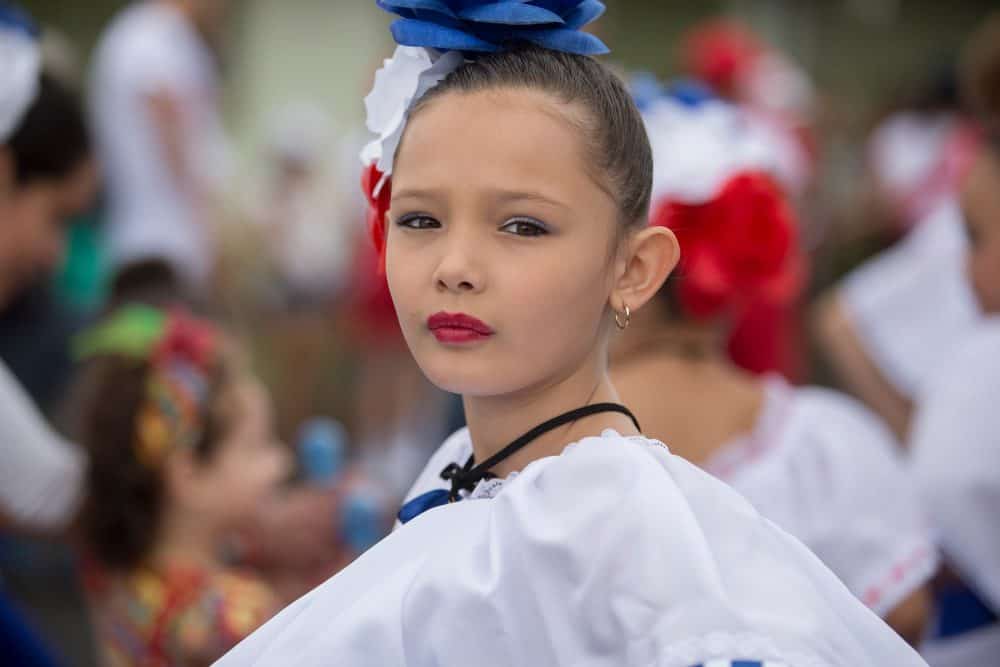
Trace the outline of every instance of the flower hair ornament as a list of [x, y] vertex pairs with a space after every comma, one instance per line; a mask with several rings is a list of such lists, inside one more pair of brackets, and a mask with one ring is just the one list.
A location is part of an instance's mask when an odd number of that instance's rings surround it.
[[133, 305], [121, 308], [107, 320], [81, 335], [75, 342], [75, 356], [80, 360], [109, 356], [119, 356], [148, 362], [150, 366], [145, 398], [137, 416], [134, 445], [137, 458], [151, 469], [158, 467], [174, 447], [194, 448], [204, 434], [207, 407], [214, 372], [219, 366], [222, 348], [219, 330], [179, 309], [168, 312], [145, 306]]
[[385, 234], [385, 216], [389, 206], [394, 158], [406, 124], [408, 111], [419, 99], [456, 69], [481, 54], [499, 52], [518, 44], [532, 44], [552, 50], [582, 55], [606, 54], [609, 50], [598, 38], [580, 30], [603, 14], [605, 7], [599, 0], [375, 0], [379, 7], [400, 17], [391, 25], [391, 32], [398, 45], [393, 55], [376, 74], [373, 89], [365, 99], [368, 129], [377, 136], [362, 149], [361, 158], [363, 164], [362, 187], [369, 205], [367, 226], [379, 257], [380, 270], [384, 270]]
[[15, 132], [38, 93], [42, 59], [38, 39], [40, 31], [29, 15], [9, 4], [0, 1], [0, 144], [5, 143]]
[[651, 211], [651, 224], [669, 228], [677, 235], [682, 254], [677, 295], [684, 312], [697, 319], [711, 318], [761, 299], [774, 303], [786, 303], [798, 296], [804, 273], [804, 260], [798, 248], [797, 218], [774, 174], [773, 155], [765, 141], [755, 133], [753, 125], [745, 123], [738, 108], [710, 97], [697, 101], [686, 98], [680, 100], [668, 95], [649, 105], [644, 115], [654, 154], [653, 205]]

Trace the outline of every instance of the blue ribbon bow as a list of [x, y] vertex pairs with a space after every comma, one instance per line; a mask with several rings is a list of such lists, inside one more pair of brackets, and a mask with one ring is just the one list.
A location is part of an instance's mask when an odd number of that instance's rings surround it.
[[391, 29], [395, 41], [400, 45], [469, 52], [497, 52], [514, 43], [527, 42], [552, 50], [583, 55], [596, 55], [610, 52], [607, 46], [598, 38], [580, 29], [604, 14], [605, 5], [598, 0], [375, 0], [378, 7], [402, 17], [392, 24]]
[[448, 504], [449, 502], [450, 491], [445, 489], [437, 489], [425, 493], [404, 504], [398, 513], [397, 517], [400, 522], [404, 524], [431, 509]]

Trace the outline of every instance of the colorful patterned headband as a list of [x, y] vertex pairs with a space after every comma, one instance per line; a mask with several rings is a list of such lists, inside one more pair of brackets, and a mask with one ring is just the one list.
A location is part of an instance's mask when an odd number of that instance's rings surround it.
[[375, 0], [379, 7], [401, 17], [392, 24], [391, 31], [398, 46], [394, 54], [377, 73], [372, 91], [365, 99], [368, 129], [378, 136], [362, 150], [361, 159], [365, 166], [362, 187], [369, 202], [368, 228], [380, 257], [384, 251], [384, 222], [388, 204], [394, 156], [405, 127], [409, 108], [452, 72], [479, 54], [498, 52], [518, 43], [528, 43], [552, 50], [582, 55], [596, 55], [609, 52], [607, 48], [597, 37], [580, 30], [604, 13], [605, 5], [597, 0]]
[[137, 458], [149, 467], [158, 467], [173, 447], [195, 448], [204, 432], [213, 370], [218, 368], [222, 341], [219, 332], [210, 325], [178, 310], [167, 313], [147, 306], [128, 306], [119, 310], [106, 321], [78, 338], [75, 350], [77, 358], [82, 360], [100, 356], [122, 356], [151, 363], [147, 382], [146, 397], [137, 417], [135, 446]]
[[37, 96], [41, 69], [41, 53], [38, 41], [39, 30], [29, 15], [6, 3], [0, 1], [0, 143], [6, 142], [14, 134], [28, 109]]

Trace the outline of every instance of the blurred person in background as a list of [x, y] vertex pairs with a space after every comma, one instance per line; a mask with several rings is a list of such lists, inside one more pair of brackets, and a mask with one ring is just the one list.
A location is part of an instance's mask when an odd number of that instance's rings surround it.
[[326, 158], [334, 149], [332, 121], [322, 107], [306, 102], [300, 102], [280, 108], [270, 123], [264, 162], [268, 167], [267, 178], [261, 189], [263, 196], [255, 213], [265, 229], [269, 240], [268, 247], [282, 287], [282, 302], [288, 310], [330, 309], [332, 300], [344, 290], [356, 222], [340, 212], [358, 210], [363, 199], [356, 193], [356, 182], [348, 197], [357, 203], [354, 207], [344, 201], [348, 196], [337, 189], [340, 182]]
[[219, 113], [219, 72], [215, 47], [226, 19], [226, 0], [141, 0], [126, 7], [106, 29], [95, 52], [91, 89], [93, 123], [106, 177], [108, 202], [106, 233], [110, 260], [113, 267], [112, 298], [121, 301], [133, 298], [156, 301], [202, 296], [213, 275], [215, 252], [211, 223], [216, 197], [226, 173], [226, 144]]
[[79, 386], [76, 436], [89, 453], [88, 492], [80, 523], [91, 564], [88, 581], [100, 646], [107, 665], [208, 665], [274, 613], [280, 605], [268, 586], [254, 575], [227, 567], [219, 557], [227, 536], [257, 519], [259, 507], [268, 501], [290, 469], [286, 451], [275, 441], [268, 394], [238, 358], [229, 339], [212, 326], [178, 311], [168, 312], [138, 305], [122, 307], [80, 338], [78, 351], [85, 360]]
[[914, 100], [886, 118], [874, 130], [867, 144], [872, 203], [869, 207], [874, 221], [888, 220], [888, 234], [903, 239], [854, 270], [821, 300], [815, 311], [815, 329], [822, 349], [840, 381], [886, 420], [902, 443], [906, 441], [913, 401], [925, 381], [933, 380], [940, 353], [975, 325], [980, 313], [965, 277], [964, 262], [968, 244], [957, 190], [979, 148], [979, 131], [959, 106], [954, 77], [937, 75]]
[[771, 174], [750, 158], [752, 135], [733, 108], [713, 100], [678, 108], [667, 98], [645, 111], [654, 153], [654, 198], [650, 223], [674, 230], [683, 254], [677, 275], [670, 278], [650, 307], [633, 317], [632, 334], [617, 343], [610, 368], [616, 388], [651, 436], [668, 443], [671, 450], [735, 487], [764, 515], [803, 541], [858, 597], [914, 646], [920, 641], [930, 607], [927, 583], [937, 567], [936, 552], [915, 494], [884, 425], [860, 405], [825, 389], [792, 386], [776, 374], [758, 378], [735, 366], [724, 352], [728, 328], [746, 305], [763, 301], [780, 304], [795, 298], [805, 277], [797, 257], [798, 227], [790, 202]]
[[[77, 96], [56, 79], [43, 74], [38, 29], [29, 17], [7, 3], [0, 3], [0, 310], [6, 310], [34, 286], [45, 280], [60, 262], [63, 253], [66, 220], [88, 205], [97, 185], [83, 113]], [[80, 500], [85, 457], [50, 427], [27, 392], [5, 363], [0, 362], [0, 527], [34, 533], [59, 533], [72, 520]], [[55, 665], [54, 657], [0, 587], [0, 656], [12, 665]]]
[[[0, 308], [9, 307], [13, 300], [51, 275], [63, 256], [66, 220], [89, 204], [96, 187], [96, 173], [79, 98], [62, 84], [41, 72], [33, 25], [6, 4], [0, 4], [0, 66], [0, 224]], [[36, 529], [57, 529], [68, 523], [77, 502], [82, 459], [75, 449], [60, 438], [47, 424], [7, 367], [0, 363], [0, 408], [4, 412], [0, 452], [0, 517]]]
[[966, 59], [968, 88], [976, 111], [980, 114], [988, 136], [961, 188], [961, 205], [969, 242], [965, 265], [967, 279], [985, 317], [957, 338], [950, 350], [943, 350], [940, 368], [917, 396], [910, 445], [913, 472], [926, 507], [936, 529], [946, 567], [936, 582], [936, 618], [930, 638], [922, 650], [932, 667], [995, 666], [1000, 652], [1000, 437], [1000, 14], [995, 13], [974, 37]]

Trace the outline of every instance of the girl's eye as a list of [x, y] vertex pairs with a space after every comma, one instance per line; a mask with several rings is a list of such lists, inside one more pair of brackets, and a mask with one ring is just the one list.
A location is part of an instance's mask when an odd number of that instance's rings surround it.
[[425, 229], [435, 229], [441, 227], [441, 223], [432, 217], [424, 214], [415, 213], [404, 215], [396, 221], [397, 226], [418, 230]]
[[519, 236], [524, 236], [529, 237], [545, 235], [549, 233], [547, 228], [540, 222], [529, 219], [514, 219], [501, 226], [501, 231]]

